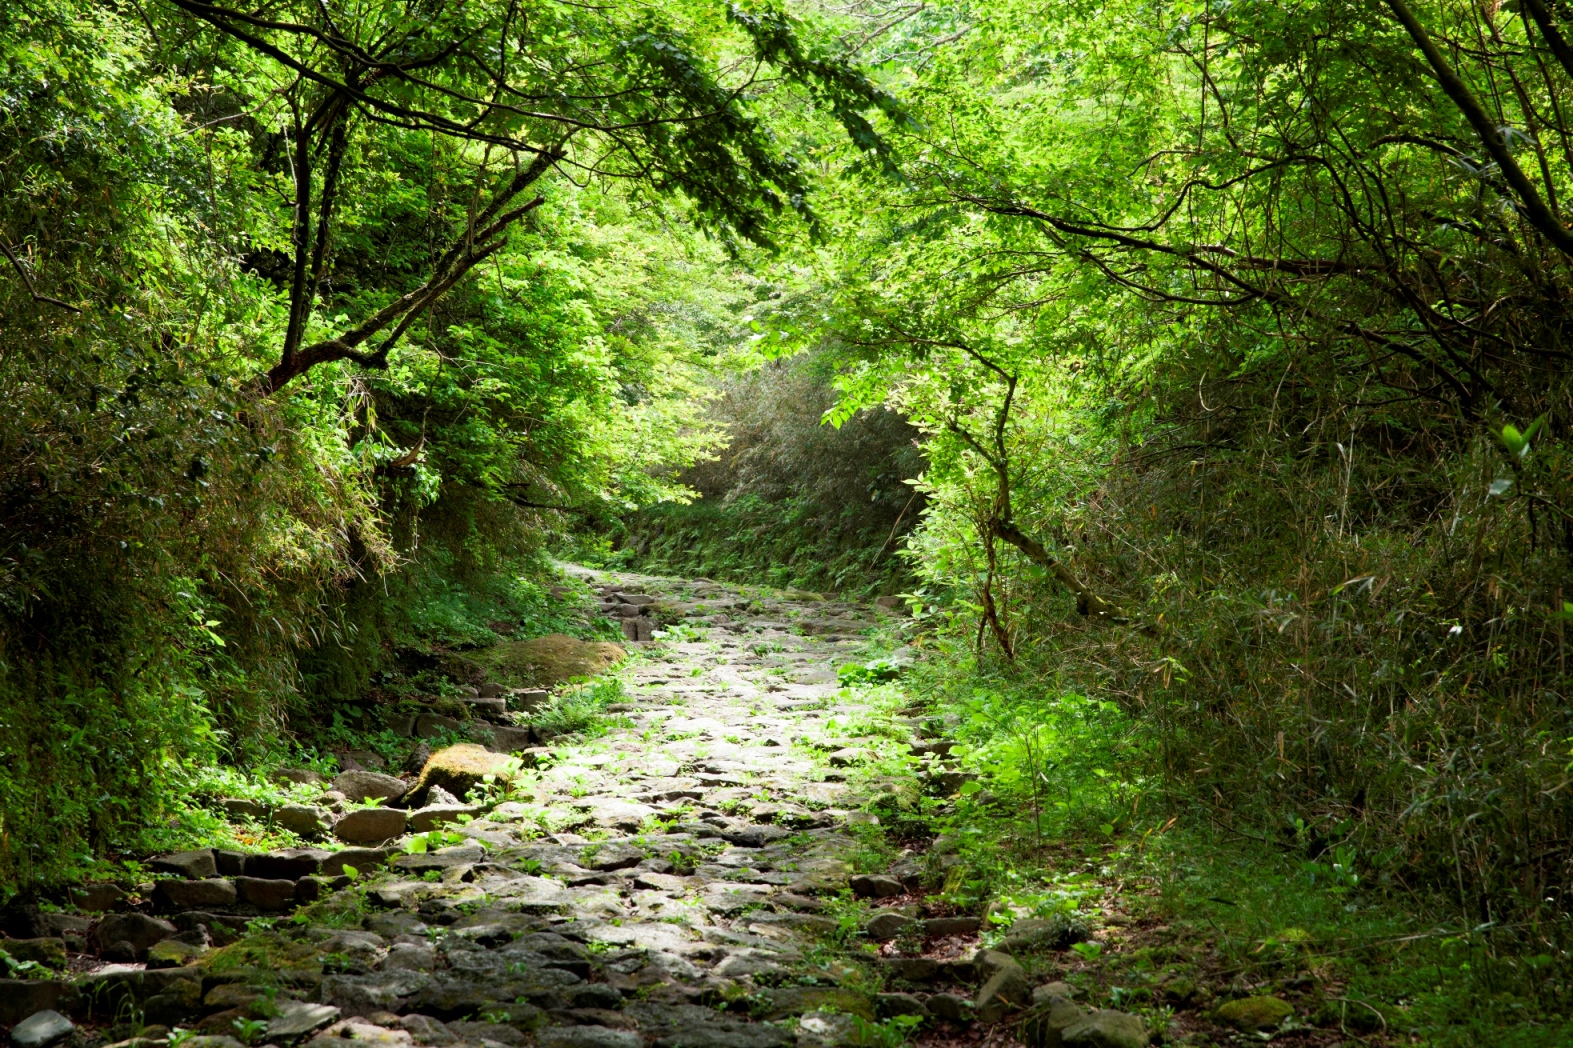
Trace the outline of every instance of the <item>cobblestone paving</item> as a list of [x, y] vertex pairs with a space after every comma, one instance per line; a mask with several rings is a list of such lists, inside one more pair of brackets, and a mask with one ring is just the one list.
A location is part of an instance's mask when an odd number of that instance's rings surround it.
[[[835, 668], [861, 655], [876, 614], [871, 607], [830, 601], [784, 599], [722, 585], [585, 572], [587, 582], [655, 595], [657, 614], [682, 624], [654, 644], [640, 645], [623, 671], [628, 701], [612, 709], [621, 723], [600, 739], [556, 747], [520, 797], [453, 831], [467, 839], [423, 854], [401, 856], [363, 890], [369, 909], [357, 928], [305, 927], [313, 956], [332, 956], [315, 1002], [339, 1008], [341, 1019], [311, 1042], [318, 1048], [348, 1039], [516, 1044], [531, 1026], [541, 1046], [712, 1048], [844, 1043], [851, 1027], [841, 1011], [868, 1007], [869, 1000], [829, 988], [778, 986], [837, 925], [823, 913], [825, 896], [846, 889], [857, 842], [847, 826], [863, 817], [846, 773], [894, 740], [844, 738], [835, 727], [866, 713], [837, 683]], [[720, 1010], [716, 1003], [758, 994], [752, 1008]], [[332, 900], [317, 911], [331, 924]]]

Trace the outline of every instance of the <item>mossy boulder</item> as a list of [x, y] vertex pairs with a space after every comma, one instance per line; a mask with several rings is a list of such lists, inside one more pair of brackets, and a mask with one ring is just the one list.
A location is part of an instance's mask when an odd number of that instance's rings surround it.
[[233, 944], [212, 951], [198, 960], [198, 966], [214, 974], [245, 975], [255, 972], [270, 972], [280, 976], [294, 974], [319, 975], [323, 972], [322, 958], [316, 944], [309, 941], [294, 941], [274, 932], [253, 933]]
[[873, 1002], [865, 995], [851, 990], [833, 987], [789, 986], [768, 991], [768, 1003], [764, 1005], [759, 1017], [766, 1020], [778, 1020], [815, 1011], [824, 1010], [855, 1015], [872, 1022], [874, 1018]]
[[149, 970], [184, 966], [210, 952], [207, 947], [190, 944], [171, 938], [155, 945], [148, 951], [147, 966]]
[[30, 961], [57, 970], [64, 969], [67, 965], [67, 947], [64, 939], [55, 937], [42, 937], [26, 939], [0, 941], [0, 949], [17, 961], [24, 962]]
[[581, 640], [561, 633], [528, 640], [505, 642], [475, 654], [492, 672], [494, 679], [513, 685], [551, 686], [578, 677], [590, 677], [605, 671], [626, 657], [626, 652], [619, 644]]
[[487, 775], [502, 777], [509, 775], [519, 767], [519, 762], [505, 754], [495, 753], [475, 744], [457, 744], [435, 752], [429, 757], [408, 797], [414, 805], [423, 806], [430, 787], [439, 786], [461, 799]]
[[1259, 996], [1228, 1001], [1218, 1007], [1215, 1014], [1218, 1021], [1243, 1032], [1255, 1032], [1276, 1029], [1285, 1019], [1294, 1014], [1294, 1007], [1279, 997]]

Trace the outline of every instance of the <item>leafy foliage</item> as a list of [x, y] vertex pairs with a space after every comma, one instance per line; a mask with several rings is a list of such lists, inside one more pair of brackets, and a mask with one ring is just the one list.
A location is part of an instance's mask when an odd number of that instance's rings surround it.
[[[1130, 757], [1161, 774], [1170, 798], [1274, 840], [1303, 826], [1311, 849], [1348, 848], [1461, 929], [1489, 922], [1562, 929], [1573, 870], [1554, 843], [1568, 837], [1573, 804], [1564, 794], [1570, 724], [1564, 634], [1569, 543], [1564, 372], [1568, 83], [1560, 23], [1539, 4], [1511, 8], [1399, 3], [959, 6], [894, 25], [885, 9], [862, 9], [847, 28], [888, 71], [913, 119], [890, 136], [902, 181], [850, 180], [833, 217], [836, 251], [818, 269], [817, 309], [790, 307], [769, 318], [773, 345], [834, 347], [845, 413], [876, 403], [896, 407], [925, 433], [927, 511], [907, 553], [984, 661], [1054, 666], [1065, 685], [1118, 700], [1145, 741]], [[1532, 950], [1524, 932], [1506, 933], [1498, 948]]]
[[457, 646], [493, 638], [492, 617], [551, 628], [558, 613], [538, 598], [546, 543], [573, 521], [685, 495], [675, 475], [716, 443], [703, 415], [705, 373], [732, 298], [722, 238], [761, 243], [808, 226], [812, 174], [776, 136], [768, 96], [784, 86], [809, 90], [873, 147], [860, 108], [891, 110], [893, 102], [835, 54], [795, 39], [803, 26], [764, 9], [730, 19], [719, 5], [597, 7], [504, 3], [230, 6], [187, 0], [127, 7], [44, 0], [0, 11], [0, 324], [8, 334], [0, 365], [0, 721], [0, 884], [49, 881], [164, 824], [207, 763], [265, 758], [300, 730], [377, 735], [378, 682], [406, 646]]

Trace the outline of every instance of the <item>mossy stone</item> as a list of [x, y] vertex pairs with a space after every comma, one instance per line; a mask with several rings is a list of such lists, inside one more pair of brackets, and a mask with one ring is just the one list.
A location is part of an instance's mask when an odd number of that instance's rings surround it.
[[519, 763], [505, 754], [494, 753], [477, 744], [457, 744], [435, 752], [428, 759], [417, 782], [408, 795], [412, 803], [423, 804], [428, 790], [434, 786], [439, 786], [461, 799], [487, 775], [504, 776]]
[[67, 948], [64, 939], [55, 937], [28, 938], [0, 942], [0, 947], [14, 959], [21, 962], [34, 962], [49, 968], [58, 970], [67, 967]]
[[170, 939], [156, 944], [149, 949], [147, 963], [149, 969], [181, 967], [209, 952], [208, 948], [183, 942], [174, 939]]
[[825, 1010], [856, 1015], [868, 1021], [874, 1021], [873, 1003], [866, 995], [850, 990], [834, 987], [790, 986], [769, 991], [769, 1001], [759, 1017], [768, 1020], [777, 1020], [821, 1010]]
[[1295, 1013], [1293, 1006], [1281, 998], [1269, 996], [1259, 996], [1228, 1001], [1218, 1007], [1215, 1014], [1219, 1021], [1244, 1032], [1253, 1032], [1275, 1029], [1286, 1019]]

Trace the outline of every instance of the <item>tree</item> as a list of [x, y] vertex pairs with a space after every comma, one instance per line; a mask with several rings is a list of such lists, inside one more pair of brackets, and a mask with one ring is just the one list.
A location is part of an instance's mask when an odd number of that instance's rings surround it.
[[[271, 394], [320, 364], [340, 360], [386, 369], [389, 352], [442, 295], [508, 243], [508, 230], [547, 200], [535, 190], [550, 171], [627, 181], [639, 192], [681, 195], [716, 232], [765, 245], [775, 217], [789, 211], [811, 222], [808, 175], [753, 111], [756, 97], [779, 81], [803, 90], [847, 129], [858, 149], [879, 154], [885, 148], [862, 111], [873, 108], [898, 117], [895, 101], [851, 66], [801, 42], [790, 19], [775, 9], [729, 8], [726, 18], [742, 39], [722, 33], [706, 8], [660, 12], [631, 5], [586, 6], [517, 0], [445, 1], [416, 6], [386, 0], [343, 11], [304, 0], [245, 9], [193, 0], [171, 0], [176, 49], [189, 50], [197, 27], [209, 28], [222, 42], [210, 56], [212, 84], [227, 97], [213, 120], [244, 120], [259, 132], [262, 164], [287, 175], [288, 239], [270, 272], [288, 292], [289, 317], [277, 359], [257, 385]], [[332, 299], [333, 261], [348, 166], [380, 136], [415, 133], [442, 143], [472, 189], [467, 206], [418, 281], [392, 289], [355, 321], [326, 331], [317, 311]]]

